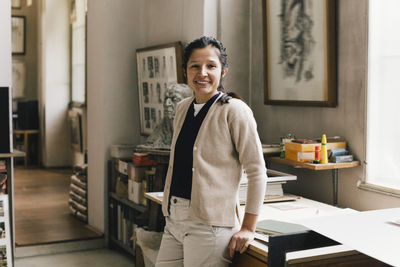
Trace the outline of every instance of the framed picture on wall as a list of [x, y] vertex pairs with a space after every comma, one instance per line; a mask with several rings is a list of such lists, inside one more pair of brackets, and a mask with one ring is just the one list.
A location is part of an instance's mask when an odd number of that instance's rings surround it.
[[12, 54], [15, 55], [21, 55], [25, 54], [25, 17], [23, 16], [12, 16], [11, 22], [12, 28]]
[[169, 83], [183, 83], [182, 58], [182, 45], [179, 41], [174, 43], [138, 49], [136, 52], [137, 64], [138, 88], [140, 114], [140, 119], [141, 135], [150, 135], [155, 127], [163, 118], [163, 110], [164, 94]]
[[11, 0], [11, 7], [14, 9], [20, 9], [21, 7], [21, 1], [23, 0]]
[[21, 98], [25, 97], [26, 74], [26, 72], [25, 63], [21, 61], [17, 60], [13, 60], [12, 65], [12, 95], [13, 99]]
[[68, 111], [68, 124], [70, 132], [71, 148], [72, 148], [77, 152], [83, 152], [82, 133], [82, 120], [81, 115], [78, 111], [71, 109], [69, 110]]
[[336, 59], [335, 0], [263, 0], [263, 12], [265, 72], [264, 79], [265, 84], [264, 99], [264, 104], [275, 105], [322, 106], [335, 107], [337, 103]]

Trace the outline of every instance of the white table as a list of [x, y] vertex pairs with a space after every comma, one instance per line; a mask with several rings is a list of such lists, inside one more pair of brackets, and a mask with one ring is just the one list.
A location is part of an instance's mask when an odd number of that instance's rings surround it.
[[311, 218], [298, 221], [298, 222], [315, 231], [338, 242], [376, 259], [394, 266], [400, 266], [400, 226], [390, 222], [400, 219], [400, 208], [393, 208], [387, 209], [360, 212], [349, 214], [343, 214], [329, 217]]

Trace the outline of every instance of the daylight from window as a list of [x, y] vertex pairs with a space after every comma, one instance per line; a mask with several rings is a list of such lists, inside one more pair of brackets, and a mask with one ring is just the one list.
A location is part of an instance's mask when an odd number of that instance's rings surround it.
[[400, 17], [398, 13], [400, 9], [400, 1], [396, 0], [369, 0], [369, 9], [368, 77], [367, 110], [367, 144], [366, 149], [367, 153], [366, 178], [367, 183], [388, 187], [396, 189], [400, 189], [400, 103]]

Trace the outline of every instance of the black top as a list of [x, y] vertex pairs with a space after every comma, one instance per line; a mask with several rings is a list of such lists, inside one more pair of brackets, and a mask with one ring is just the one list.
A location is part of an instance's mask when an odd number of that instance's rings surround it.
[[170, 190], [170, 195], [187, 199], [191, 199], [192, 176], [193, 160], [193, 148], [198, 132], [205, 117], [209, 109], [220, 93], [217, 93], [204, 105], [196, 116], [194, 116], [194, 100], [191, 105], [190, 105], [180, 132], [175, 145], [174, 161], [172, 178]]

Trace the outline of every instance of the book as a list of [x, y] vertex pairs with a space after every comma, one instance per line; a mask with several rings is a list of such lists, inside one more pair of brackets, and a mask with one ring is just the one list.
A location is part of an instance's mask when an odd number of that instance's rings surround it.
[[256, 232], [259, 232], [271, 235], [278, 234], [283, 234], [301, 232], [310, 230], [310, 229], [302, 225], [298, 224], [280, 221], [269, 219], [265, 220], [264, 220], [257, 222], [256, 228]]

